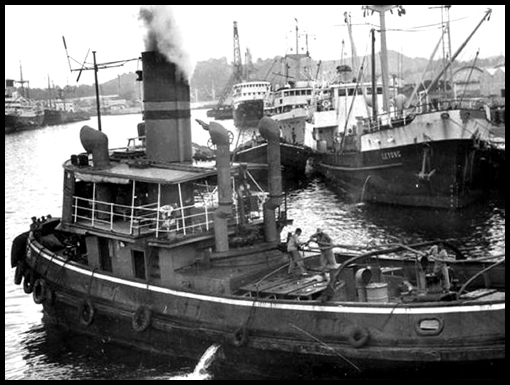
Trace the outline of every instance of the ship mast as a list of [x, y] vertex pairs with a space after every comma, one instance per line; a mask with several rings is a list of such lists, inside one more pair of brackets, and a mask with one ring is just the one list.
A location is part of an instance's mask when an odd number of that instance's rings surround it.
[[[440, 5], [442, 6], [429, 7], [429, 9], [441, 9], [441, 24], [443, 29], [442, 40], [443, 67], [446, 67], [451, 61], [451, 44], [450, 25], [450, 21], [449, 10], [452, 5]], [[443, 92], [446, 97], [447, 94], [447, 84], [449, 81], [453, 88], [453, 74], [450, 66], [448, 73], [444, 72], [443, 85]], [[444, 41], [446, 37], [447, 42]]]
[[488, 9], [485, 13], [482, 18], [471, 33], [464, 42], [457, 50], [453, 55], [450, 60], [447, 64], [431, 83], [426, 91], [427, 95], [431, 89], [436, 85], [439, 80], [448, 69], [467, 44], [471, 38], [486, 19], [489, 21], [492, 10]]
[[380, 19], [381, 48], [381, 65], [382, 75], [383, 97], [383, 110], [389, 113], [389, 82], [388, 61], [387, 52], [386, 33], [385, 14], [387, 11], [391, 11], [395, 8], [398, 8], [398, 15], [400, 16], [406, 12], [401, 5], [369, 5], [364, 7], [363, 6], [364, 11], [369, 10], [374, 11], [379, 13]]
[[372, 68], [371, 74], [372, 80], [372, 114], [374, 122], [377, 122], [378, 107], [377, 104], [377, 86], [376, 82], [375, 63], [375, 29], [371, 29], [372, 39], [372, 64], [371, 62]]
[[[22, 65], [20, 60], [20, 80], [18, 81], [17, 82], [22, 85], [21, 86], [22, 95], [28, 99], [29, 99], [29, 85], [28, 87], [29, 81], [23, 80]], [[25, 92], [24, 84], [27, 83], [27, 86], [26, 95]]]
[[[96, 103], [98, 123], [98, 130], [102, 131], [101, 123], [100, 100], [99, 88], [98, 79], [98, 70], [103, 69], [123, 66], [125, 64], [130, 61], [139, 60], [139, 58], [128, 59], [119, 61], [108, 62], [104, 63], [97, 63], [96, 58], [96, 51], [93, 51], [93, 65], [86, 68], [86, 61], [89, 53], [88, 51], [84, 61], [79, 69], [74, 69], [70, 67], [70, 72], [79, 72], [76, 82], [78, 82], [80, 78], [82, 71], [87, 70], [93, 70], [94, 72], [95, 83], [96, 99]], [[63, 36], [64, 49], [65, 48], [69, 63], [70, 56], [68, 55], [66, 42]]]
[[351, 45], [352, 57], [353, 73], [358, 73], [355, 71], [358, 71], [360, 79], [356, 79], [356, 82], [361, 85], [360, 87], [365, 102], [366, 112], [369, 117], [370, 113], [368, 105], [368, 101], [364, 85], [364, 75], [362, 70], [360, 72], [359, 61], [356, 48], [353, 37], [350, 13], [344, 12], [344, 21], [347, 26]]

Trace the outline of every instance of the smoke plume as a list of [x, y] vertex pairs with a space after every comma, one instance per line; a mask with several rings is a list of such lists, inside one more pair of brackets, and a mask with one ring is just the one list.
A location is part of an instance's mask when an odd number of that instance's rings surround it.
[[167, 5], [145, 5], [140, 7], [139, 18], [142, 22], [145, 30], [144, 42], [146, 51], [157, 51], [164, 55], [169, 61], [177, 65], [188, 82], [191, 78], [193, 71], [193, 64], [189, 54], [183, 47], [183, 41], [182, 36], [174, 17], [171, 7]]

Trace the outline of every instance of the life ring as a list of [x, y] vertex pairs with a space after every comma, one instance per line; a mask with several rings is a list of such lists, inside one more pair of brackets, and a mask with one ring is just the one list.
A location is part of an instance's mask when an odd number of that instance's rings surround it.
[[140, 306], [137, 310], [133, 315], [132, 320], [132, 325], [133, 329], [137, 332], [142, 332], [147, 329], [150, 325], [152, 321], [152, 311], [148, 307], [144, 306]]
[[46, 299], [46, 295], [47, 287], [46, 283], [43, 279], [39, 278], [40, 279], [36, 279], [33, 285], [33, 299], [36, 304], [40, 304]]
[[78, 312], [79, 318], [81, 323], [87, 327], [93, 322], [95, 314], [95, 309], [91, 301], [89, 300], [84, 300], [80, 305]]
[[331, 105], [331, 104], [328, 100], [324, 100], [322, 103], [323, 108], [328, 109]]
[[33, 289], [35, 278], [34, 274], [32, 270], [28, 270], [24, 276], [23, 285], [23, 289], [26, 294], [31, 294], [33, 291]]
[[248, 340], [248, 333], [246, 328], [239, 328], [233, 333], [232, 340], [233, 345], [239, 347], [246, 345], [246, 344]]
[[14, 283], [17, 285], [21, 284], [23, 278], [24, 268], [24, 264], [22, 261], [18, 261], [17, 265], [16, 266], [14, 278]]
[[347, 338], [350, 345], [355, 348], [360, 348], [364, 346], [368, 342], [370, 335], [368, 331], [365, 327], [359, 326], [354, 326], [350, 331]]

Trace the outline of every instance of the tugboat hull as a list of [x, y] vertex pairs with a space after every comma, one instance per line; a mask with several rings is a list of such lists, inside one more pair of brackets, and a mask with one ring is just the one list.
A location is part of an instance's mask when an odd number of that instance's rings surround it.
[[[317, 301], [303, 302], [234, 296], [222, 296], [172, 289], [112, 276], [79, 266], [41, 248], [30, 237], [27, 263], [32, 272], [31, 277], [44, 281], [43, 295], [34, 287], [42, 301], [47, 319], [78, 332], [89, 334], [160, 353], [172, 352], [176, 342], [194, 341], [198, 351], [213, 343], [222, 344], [226, 355], [241, 357], [256, 356], [259, 364], [270, 364], [274, 358], [284, 355], [309, 356], [320, 361], [329, 362], [357, 371], [390, 364], [400, 367], [433, 364], [477, 362], [500, 360], [505, 358], [505, 315], [504, 294], [496, 294], [483, 300], [457, 301], [446, 303], [412, 303], [408, 304], [333, 302], [323, 304]], [[488, 318], [492, 319], [490, 323], [480, 321]], [[462, 328], [458, 322], [462, 316]]]

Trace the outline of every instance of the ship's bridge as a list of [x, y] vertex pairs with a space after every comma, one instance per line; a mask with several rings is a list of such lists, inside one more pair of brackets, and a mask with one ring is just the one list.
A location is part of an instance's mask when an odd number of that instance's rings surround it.
[[[64, 203], [62, 226], [67, 229], [82, 233], [86, 232], [109, 233], [125, 239], [150, 236], [170, 239], [182, 235], [187, 235], [207, 232], [212, 229], [214, 212], [218, 206], [217, 189], [217, 170], [213, 167], [197, 167], [192, 165], [174, 164], [150, 164], [137, 161], [121, 161], [111, 162], [110, 167], [102, 170], [88, 166], [87, 160], [80, 162], [70, 160], [65, 162]], [[262, 217], [262, 205], [268, 196], [242, 165], [233, 166], [231, 182], [233, 190], [233, 214], [229, 221], [236, 224], [256, 221]], [[87, 154], [81, 154], [82, 159]]]

